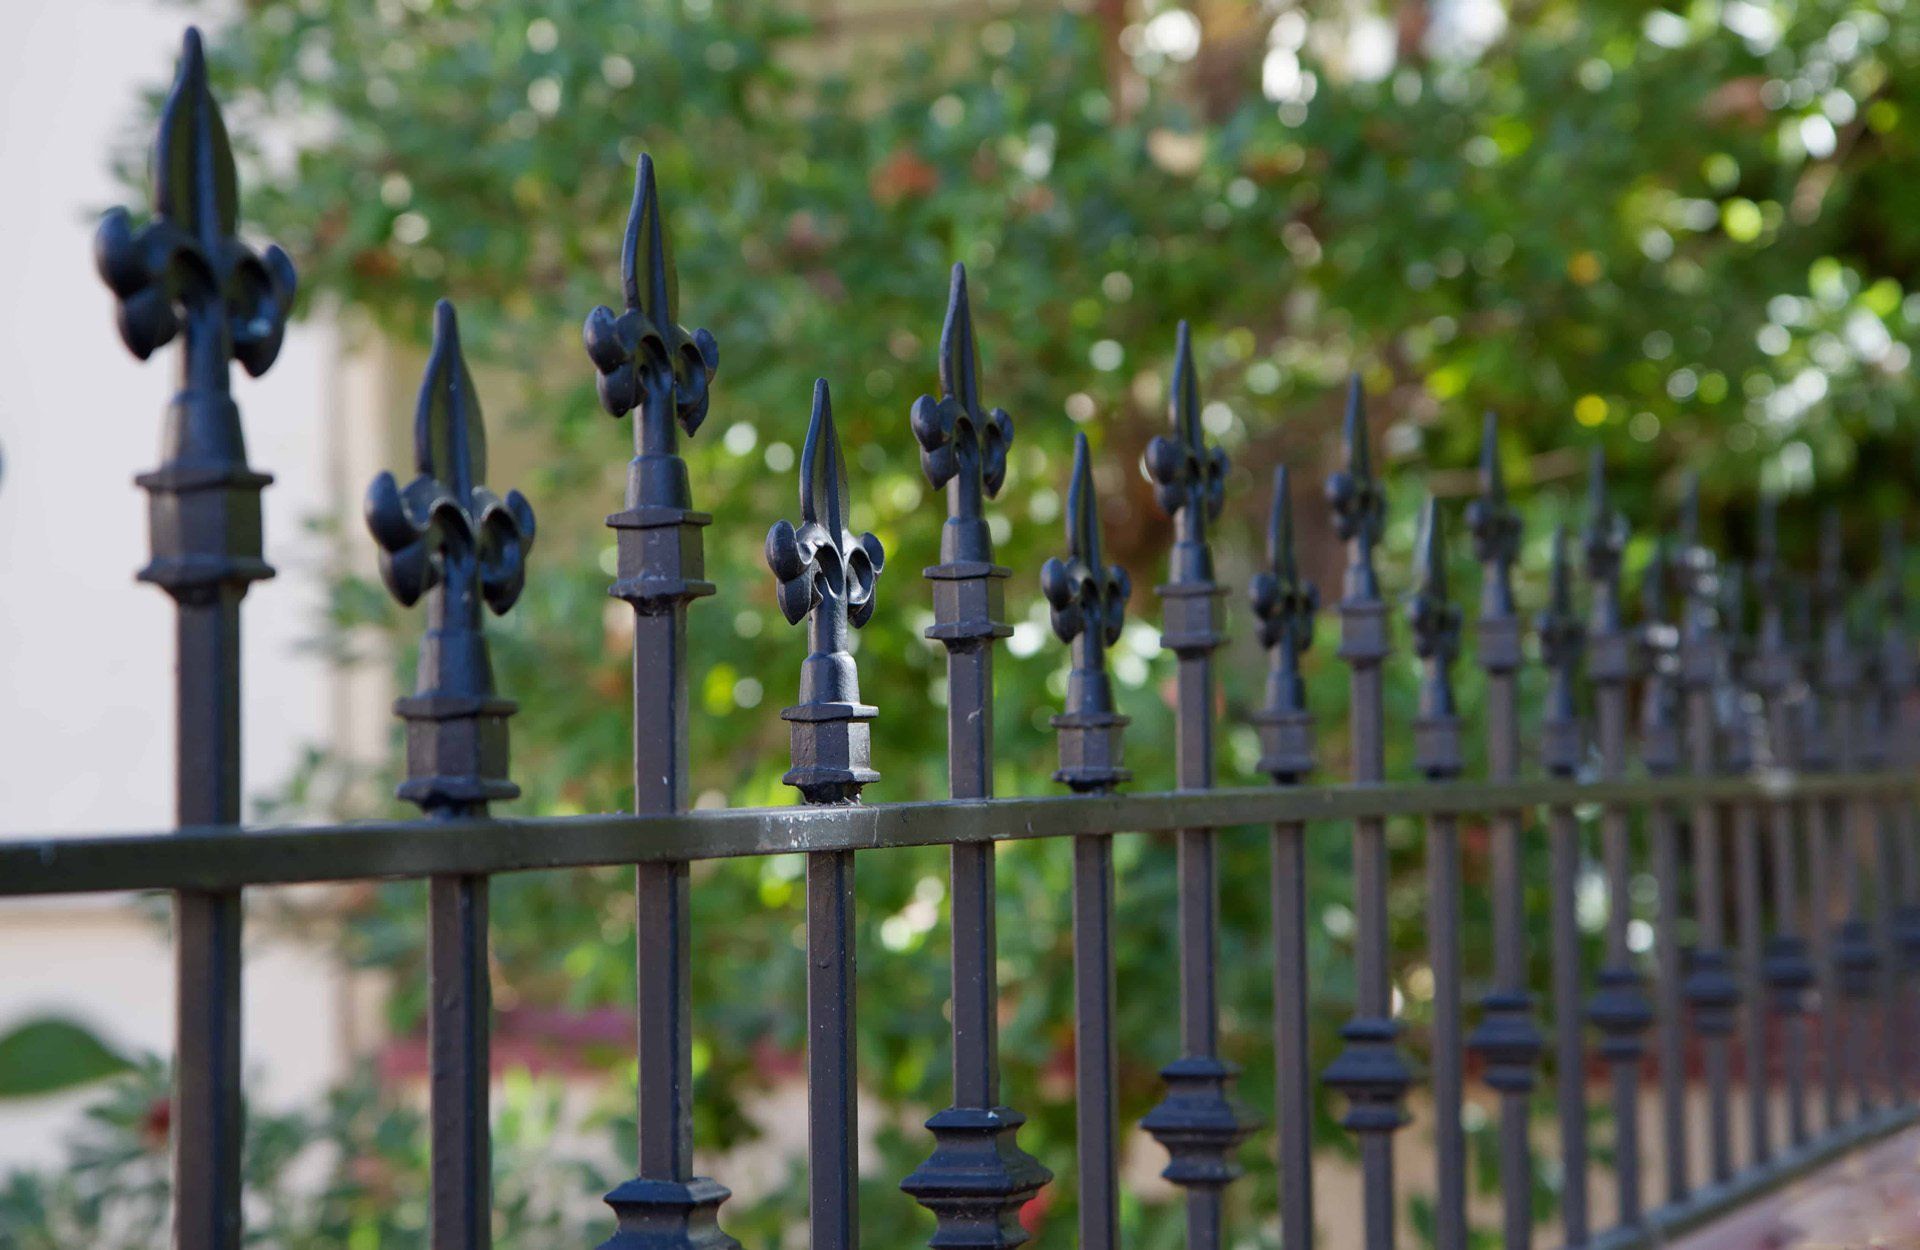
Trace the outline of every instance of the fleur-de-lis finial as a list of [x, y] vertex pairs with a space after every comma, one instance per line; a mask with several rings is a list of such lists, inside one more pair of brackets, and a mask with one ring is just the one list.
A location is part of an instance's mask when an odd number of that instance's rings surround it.
[[1489, 576], [1483, 580], [1482, 616], [1488, 619], [1512, 615], [1511, 569], [1519, 554], [1521, 527], [1519, 516], [1509, 504], [1499, 453], [1497, 418], [1490, 410], [1484, 416], [1479, 472], [1482, 493], [1467, 505], [1467, 522], [1474, 539], [1477, 560], [1487, 568]]
[[1277, 651], [1294, 675], [1285, 692], [1290, 706], [1303, 706], [1303, 694], [1298, 687], [1297, 661], [1311, 646], [1319, 600], [1317, 587], [1302, 577], [1298, 568], [1291, 510], [1289, 469], [1284, 464], [1275, 468], [1267, 534], [1268, 567], [1253, 575], [1250, 592], [1254, 610], [1260, 621], [1260, 636], [1263, 647]]
[[1252, 715], [1260, 729], [1263, 751], [1257, 768], [1281, 782], [1296, 782], [1310, 772], [1313, 765], [1311, 723], [1307, 712], [1305, 684], [1300, 671], [1301, 658], [1311, 647], [1319, 604], [1318, 588], [1300, 575], [1295, 548], [1289, 469], [1283, 465], [1276, 467], [1267, 532], [1267, 567], [1254, 574], [1249, 588], [1253, 610], [1260, 623], [1260, 638], [1270, 657], [1266, 705]]
[[462, 813], [519, 793], [506, 776], [505, 720], [514, 705], [496, 697], [482, 626], [482, 604], [499, 614], [511, 608], [521, 592], [535, 532], [533, 511], [518, 490], [501, 499], [482, 483], [487, 468], [484, 423], [477, 394], [462, 353], [454, 308], [444, 299], [436, 305], [433, 342], [419, 394], [414, 423], [415, 477], [403, 488], [388, 471], [377, 475], [364, 503], [367, 525], [379, 546], [382, 578], [397, 600], [408, 607], [429, 591], [436, 599], [429, 635], [423, 646], [416, 695], [395, 705], [409, 726], [409, 758], [431, 761], [429, 773], [410, 775], [399, 796], [434, 812]]
[[1881, 535], [1881, 604], [1889, 625], [1903, 629], [1907, 608], [1903, 527], [1899, 518], [1889, 517], [1883, 521]]
[[1907, 719], [1906, 700], [1916, 678], [1915, 659], [1908, 630], [1903, 527], [1899, 518], [1888, 518], [1883, 523], [1881, 538], [1881, 637], [1879, 673], [1888, 703], [1887, 726], [1899, 731], [1902, 741], [1911, 741], [1904, 729], [1912, 723]]
[[[603, 305], [591, 310], [582, 331], [586, 349], [598, 372], [597, 389], [603, 408], [616, 418], [640, 408], [634, 443], [643, 456], [671, 457], [676, 447], [671, 422], [676, 420], [689, 436], [695, 433], [707, 414], [712, 376], [719, 365], [716, 339], [704, 328], [690, 332], [679, 324], [677, 275], [665, 232], [651, 156], [643, 153], [638, 159], [634, 196], [623, 238], [621, 280], [625, 309], [618, 313]], [[685, 491], [684, 468], [680, 469], [681, 491]]]
[[1550, 676], [1550, 690], [1543, 718], [1543, 764], [1554, 775], [1571, 776], [1578, 767], [1581, 753], [1580, 723], [1575, 702], [1576, 677], [1587, 637], [1575, 612], [1569, 537], [1565, 525], [1557, 527], [1553, 535], [1548, 604], [1535, 620], [1542, 661]]
[[1060, 767], [1054, 778], [1077, 791], [1107, 790], [1131, 776], [1121, 764], [1121, 731], [1129, 720], [1116, 712], [1106, 665], [1106, 650], [1119, 640], [1132, 587], [1126, 570], [1103, 562], [1098, 508], [1086, 435], [1078, 433], [1065, 521], [1069, 552], [1066, 559], [1049, 558], [1041, 570], [1041, 584], [1055, 634], [1074, 648], [1065, 711], [1051, 720], [1060, 733]]
[[1077, 432], [1066, 519], [1068, 559], [1050, 558], [1043, 567], [1041, 579], [1054, 631], [1063, 642], [1085, 641], [1091, 660], [1104, 654], [1105, 649], [1118, 641], [1124, 622], [1125, 608], [1131, 593], [1131, 582], [1124, 568], [1106, 565], [1102, 559], [1098, 507], [1090, 466], [1086, 434]]
[[1597, 446], [1590, 452], [1586, 517], [1582, 537], [1586, 570], [1591, 590], [1589, 635], [1593, 650], [1590, 666], [1595, 681], [1625, 681], [1632, 672], [1632, 644], [1625, 624], [1620, 581], [1622, 558], [1628, 535], [1626, 519], [1611, 504], [1607, 487], [1604, 451]]
[[1345, 596], [1355, 600], [1378, 599], [1379, 589], [1373, 563], [1373, 551], [1381, 537], [1385, 507], [1384, 492], [1372, 474], [1362, 385], [1357, 372], [1350, 379], [1343, 431], [1347, 460], [1346, 468], [1329, 476], [1326, 495], [1333, 510], [1336, 533], [1348, 543], [1350, 558], [1345, 580]]
[[1207, 445], [1201, 421], [1197, 381], [1188, 322], [1179, 322], [1169, 401], [1172, 435], [1155, 436], [1145, 451], [1145, 465], [1160, 507], [1177, 521], [1177, 534], [1172, 583], [1211, 582], [1213, 572], [1206, 525], [1218, 516], [1223, 506], [1228, 457], [1221, 449]]
[[982, 512], [982, 499], [996, 496], [1005, 478], [1008, 450], [1013, 438], [1012, 419], [1003, 409], [983, 407], [965, 266], [953, 265], [948, 305], [940, 342], [940, 399], [924, 394], [911, 406], [910, 425], [919, 445], [923, 470], [930, 484], [949, 492], [949, 518], [942, 537], [942, 559], [947, 562], [991, 562], [991, 546]]
[[1425, 662], [1425, 676], [1421, 685], [1419, 713], [1415, 722], [1415, 766], [1431, 778], [1456, 776], [1461, 767], [1458, 724], [1451, 670], [1459, 649], [1461, 613], [1449, 595], [1443, 522], [1436, 500], [1429, 495], [1422, 512], [1416, 555], [1416, 583], [1408, 604], [1408, 619], [1413, 633], [1415, 654]]
[[1640, 643], [1648, 679], [1641, 706], [1642, 756], [1648, 770], [1657, 774], [1670, 773], [1679, 766], [1677, 659], [1679, 635], [1668, 615], [1667, 590], [1673, 562], [1666, 537], [1662, 535], [1642, 572]]
[[[153, 219], [136, 231], [125, 209], [111, 209], [100, 222], [95, 241], [97, 268], [118, 298], [119, 331], [130, 350], [143, 360], [186, 327], [187, 350], [183, 370], [189, 386], [226, 387], [226, 361], [236, 359], [254, 377], [264, 373], [278, 355], [297, 282], [290, 259], [277, 245], [257, 254], [237, 240], [238, 197], [234, 160], [220, 111], [210, 92], [200, 33], [189, 27], [174, 83], [163, 107], [153, 157]], [[202, 453], [228, 449], [205, 446]], [[188, 435], [215, 433], [189, 429]]]
[[1716, 688], [1714, 702], [1715, 718], [1721, 737], [1720, 761], [1725, 769], [1738, 773], [1752, 766], [1756, 726], [1749, 715], [1745, 698], [1746, 683], [1753, 677], [1750, 662], [1755, 652], [1747, 628], [1747, 572], [1739, 563], [1727, 562], [1719, 569], [1717, 609], [1725, 650], [1722, 679]]
[[[1844, 559], [1844, 535], [1840, 512], [1831, 507], [1823, 513], [1819, 538], [1818, 570], [1815, 588], [1821, 640], [1821, 685], [1841, 700], [1851, 695], [1860, 678], [1858, 661], [1853, 649], [1848, 610], [1848, 592]], [[1835, 716], [1845, 715], [1845, 710], [1836, 705]]]
[[849, 629], [863, 627], [873, 611], [876, 582], [884, 566], [884, 550], [872, 533], [854, 534], [848, 525], [847, 476], [824, 378], [815, 383], [810, 421], [800, 461], [800, 526], [781, 520], [769, 530], [765, 558], [778, 583], [778, 604], [789, 623], [810, 622], [810, 653], [802, 668], [799, 703], [781, 714], [791, 722], [795, 765], [783, 778], [814, 804], [856, 801], [861, 788], [879, 777], [869, 766], [870, 740], [868, 724], [878, 712], [859, 702], [857, 668], [848, 647]]

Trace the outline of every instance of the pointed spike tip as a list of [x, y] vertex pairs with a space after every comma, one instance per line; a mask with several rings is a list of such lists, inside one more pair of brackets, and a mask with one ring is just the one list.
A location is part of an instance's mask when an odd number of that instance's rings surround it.
[[1349, 472], [1355, 477], [1367, 477], [1370, 458], [1365, 425], [1366, 420], [1364, 390], [1360, 374], [1356, 370], [1350, 376], [1343, 426], [1343, 431], [1348, 457]]
[[1490, 409], [1484, 412], [1480, 457], [1483, 481], [1489, 493], [1498, 496], [1504, 496], [1504, 478], [1501, 460], [1499, 454], [1498, 421], [1496, 413]]
[[1422, 587], [1444, 596], [1446, 587], [1445, 544], [1442, 516], [1437, 500], [1430, 495], [1426, 500], [1422, 509], [1420, 558]]
[[1290, 471], [1286, 464], [1275, 466], [1268, 532], [1268, 550], [1270, 562], [1276, 570], [1291, 571], [1295, 562], [1293, 542], [1290, 489]]

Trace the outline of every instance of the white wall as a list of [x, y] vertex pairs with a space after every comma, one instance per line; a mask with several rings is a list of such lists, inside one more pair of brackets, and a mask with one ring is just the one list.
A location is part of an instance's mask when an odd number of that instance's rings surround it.
[[[91, 268], [93, 214], [127, 198], [108, 175], [108, 154], [141, 118], [140, 90], [169, 80], [186, 16], [161, 0], [10, 0], [0, 55], [0, 320], [0, 578], [0, 836], [164, 828], [172, 817], [171, 604], [159, 590], [132, 581], [148, 550], [144, 498], [130, 479], [157, 464], [162, 412], [174, 386], [173, 346], [142, 365], [117, 340], [112, 299]], [[271, 792], [288, 774], [303, 747], [328, 737], [336, 690], [323, 663], [299, 650], [321, 623], [324, 544], [304, 531], [304, 519], [334, 509], [341, 482], [340, 336], [311, 322], [293, 325], [277, 365], [259, 382], [234, 369], [253, 465], [277, 476], [266, 496], [266, 550], [280, 576], [255, 585], [244, 606], [245, 786], [250, 798]], [[50, 1010], [80, 1018], [128, 1048], [163, 1050], [171, 1033], [171, 959], [164, 932], [124, 898], [0, 904], [0, 1031], [27, 1015]], [[273, 1099], [308, 1096], [345, 1066], [342, 1034], [327, 1021], [339, 1000], [337, 976], [317, 947], [271, 949], [252, 943], [246, 981], [248, 1065]], [[52, 1137], [72, 1123], [71, 1099], [24, 1110], [0, 1104], [0, 1163], [50, 1158]]]

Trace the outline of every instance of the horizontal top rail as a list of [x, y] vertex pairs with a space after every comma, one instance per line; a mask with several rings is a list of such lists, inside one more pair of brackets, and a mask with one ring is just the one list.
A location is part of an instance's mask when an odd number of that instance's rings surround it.
[[611, 814], [544, 818], [374, 821], [299, 827], [196, 827], [159, 831], [0, 841], [0, 897], [138, 890], [222, 890], [253, 886], [555, 869], [840, 850], [859, 850], [1310, 821], [1491, 812], [1547, 806], [1709, 802], [1887, 796], [1920, 792], [1920, 777], [1904, 772], [1794, 774], [1782, 770], [1727, 777], [1668, 776], [1596, 781], [1544, 778], [1498, 783], [1478, 781], [1300, 787], [1241, 787], [1199, 791], [702, 810], [660, 815]]

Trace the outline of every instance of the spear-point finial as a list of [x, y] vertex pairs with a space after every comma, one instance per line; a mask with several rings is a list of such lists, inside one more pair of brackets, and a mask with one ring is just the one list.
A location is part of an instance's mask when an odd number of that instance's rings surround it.
[[488, 801], [517, 797], [518, 789], [507, 777], [506, 721], [515, 705], [496, 696], [482, 624], [482, 605], [503, 615], [520, 597], [535, 533], [533, 510], [518, 490], [501, 499], [482, 483], [487, 469], [484, 423], [479, 400], [462, 352], [454, 306], [443, 299], [436, 305], [432, 343], [413, 418], [416, 475], [403, 489], [390, 472], [378, 474], [364, 503], [367, 524], [379, 547], [382, 578], [398, 602], [410, 607], [425, 593], [436, 597], [429, 644], [423, 641], [416, 695], [399, 700], [395, 710], [408, 723], [409, 761], [425, 761], [426, 771], [412, 770], [398, 795], [432, 813], [454, 815], [483, 812]]
[[1883, 520], [1881, 535], [1881, 602], [1889, 624], [1903, 629], [1907, 603], [1903, 527], [1901, 520], [1895, 516]]
[[238, 240], [238, 198], [234, 159], [220, 110], [210, 91], [200, 33], [189, 27], [172, 87], [162, 108], [152, 156], [152, 217], [136, 230], [129, 212], [115, 207], [103, 217], [95, 235], [96, 269], [117, 297], [118, 326], [125, 345], [143, 361], [185, 329], [181, 394], [170, 411], [166, 443], [176, 459], [199, 467], [245, 465], [238, 416], [222, 401], [229, 390], [229, 361], [236, 360], [254, 377], [265, 372], [279, 352], [297, 284], [292, 262], [277, 245], [257, 254]]
[[1384, 494], [1372, 473], [1362, 384], [1357, 372], [1350, 379], [1343, 429], [1347, 463], [1345, 469], [1328, 476], [1327, 496], [1333, 511], [1336, 532], [1349, 545], [1349, 563], [1345, 580], [1345, 598], [1355, 601], [1377, 600], [1379, 589], [1373, 563], [1373, 551], [1380, 539], [1384, 517]]
[[[1816, 611], [1820, 622], [1821, 684], [1829, 692], [1843, 700], [1851, 695], [1860, 678], [1858, 658], [1854, 652], [1848, 613], [1848, 590], [1844, 560], [1844, 534], [1840, 511], [1829, 507], [1822, 514], [1818, 551], [1818, 569], [1815, 585]], [[1837, 706], [1833, 709], [1836, 716], [1847, 715], [1845, 707]]]
[[1481, 494], [1468, 505], [1468, 526], [1474, 537], [1477, 560], [1499, 575], [1491, 581], [1497, 587], [1505, 583], [1507, 591], [1506, 610], [1511, 611], [1510, 568], [1518, 558], [1521, 531], [1519, 518], [1510, 506], [1499, 455], [1497, 417], [1490, 411], [1485, 414], [1479, 467]]
[[1632, 672], [1631, 640], [1624, 622], [1623, 598], [1620, 586], [1622, 558], [1628, 536], [1626, 519], [1612, 506], [1608, 492], [1604, 451], [1597, 446], [1590, 452], [1585, 526], [1582, 537], [1586, 570], [1591, 590], [1589, 635], [1592, 651], [1589, 668], [1596, 682], [1625, 681]]
[[[704, 328], [689, 332], [677, 320], [677, 276], [660, 207], [652, 158], [643, 152], [637, 163], [634, 197], [623, 237], [620, 279], [625, 308], [618, 313], [603, 305], [591, 310], [582, 329], [585, 347], [599, 374], [596, 384], [603, 408], [616, 418], [640, 408], [634, 441], [644, 460], [658, 461], [657, 473], [673, 475], [666, 462], [678, 463], [671, 421], [676, 420], [690, 437], [699, 427], [708, 411], [711, 380], [719, 364], [716, 339]], [[671, 498], [629, 499], [630, 504], [648, 503], [686, 507], [686, 503]], [[677, 471], [679, 494], [685, 494], [685, 470], [682, 464]], [[656, 493], [671, 486], [662, 482]]]
[[1116, 713], [1105, 653], [1120, 637], [1132, 584], [1124, 568], [1105, 565], [1101, 552], [1099, 513], [1086, 435], [1078, 432], [1067, 506], [1066, 529], [1068, 557], [1047, 559], [1040, 576], [1055, 635], [1072, 646], [1072, 661], [1065, 710], [1050, 721], [1059, 732], [1060, 767], [1053, 778], [1078, 792], [1105, 791], [1131, 777], [1122, 764], [1122, 732], [1129, 719]]
[[1511, 570], [1519, 554], [1521, 527], [1520, 518], [1509, 504], [1499, 455], [1497, 418], [1490, 410], [1484, 416], [1480, 463], [1481, 494], [1467, 505], [1466, 520], [1474, 539], [1476, 555], [1483, 568], [1478, 636], [1480, 664], [1489, 672], [1510, 672], [1517, 668], [1521, 662], [1520, 627], [1513, 600]]
[[1212, 586], [1213, 568], [1206, 527], [1222, 510], [1228, 459], [1221, 449], [1207, 445], [1200, 417], [1197, 381], [1188, 322], [1178, 324], [1176, 352], [1169, 397], [1170, 435], [1154, 436], [1146, 449], [1144, 463], [1160, 507], [1176, 521], [1177, 535], [1170, 583], [1177, 586]]
[[1673, 558], [1667, 537], [1661, 536], [1642, 573], [1640, 642], [1648, 679], [1641, 703], [1642, 760], [1651, 773], [1664, 774], [1677, 770], [1680, 761], [1678, 728], [1679, 696], [1677, 688], [1679, 633], [1669, 616], [1668, 585], [1672, 578]]
[[1565, 525], [1557, 526], [1553, 536], [1548, 604], [1535, 621], [1542, 659], [1551, 681], [1543, 719], [1542, 761], [1550, 774], [1569, 777], [1577, 770], [1582, 753], [1581, 728], [1575, 698], [1577, 676], [1586, 636], [1575, 610], [1569, 536]]
[[1249, 589], [1253, 610], [1260, 623], [1260, 638], [1270, 657], [1266, 705], [1252, 716], [1260, 727], [1263, 749], [1258, 768], [1280, 782], [1296, 782], [1310, 772], [1313, 764], [1311, 722], [1307, 712], [1305, 684], [1300, 671], [1300, 659], [1311, 646], [1319, 600], [1317, 587], [1300, 576], [1295, 549], [1289, 469], [1282, 465], [1275, 468], [1267, 534], [1267, 567], [1254, 575]]
[[1461, 614], [1449, 597], [1443, 522], [1437, 503], [1430, 495], [1423, 508], [1416, 554], [1416, 584], [1408, 605], [1408, 618], [1412, 629], [1415, 654], [1425, 661], [1425, 676], [1421, 686], [1420, 710], [1415, 722], [1416, 766], [1430, 778], [1457, 776], [1461, 766], [1458, 719], [1450, 670], [1458, 652]]
[[1049, 558], [1042, 570], [1042, 590], [1050, 605], [1053, 629], [1064, 643], [1087, 638], [1103, 657], [1105, 648], [1118, 641], [1132, 585], [1124, 568], [1106, 566], [1102, 558], [1098, 506], [1090, 465], [1089, 445], [1085, 433], [1077, 433], [1066, 519], [1068, 559]]
[[884, 565], [884, 550], [872, 533], [854, 534], [848, 525], [847, 478], [824, 378], [815, 382], [812, 410], [800, 464], [801, 525], [776, 521], [766, 540], [766, 560], [778, 583], [778, 604], [790, 624], [810, 619], [810, 653], [802, 668], [799, 703], [782, 711], [792, 727], [794, 767], [783, 778], [813, 804], [857, 801], [860, 789], [879, 776], [870, 766], [869, 723], [878, 711], [859, 702], [857, 669], [848, 647], [848, 629], [863, 626], [872, 614], [876, 583]]
[[919, 445], [923, 471], [930, 485], [947, 488], [949, 516], [940, 541], [943, 564], [953, 567], [991, 564], [991, 541], [982, 510], [982, 499], [996, 496], [1005, 478], [1008, 450], [1013, 438], [1013, 422], [1005, 410], [984, 408], [965, 267], [954, 264], [939, 356], [940, 398], [922, 394], [912, 405], [909, 424]]

